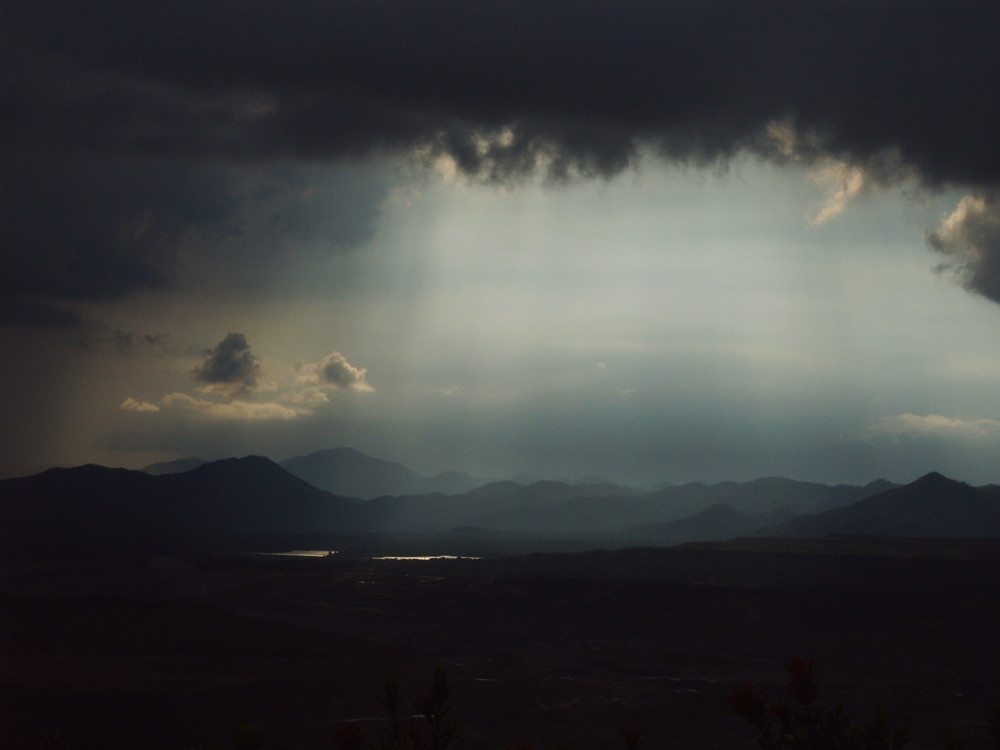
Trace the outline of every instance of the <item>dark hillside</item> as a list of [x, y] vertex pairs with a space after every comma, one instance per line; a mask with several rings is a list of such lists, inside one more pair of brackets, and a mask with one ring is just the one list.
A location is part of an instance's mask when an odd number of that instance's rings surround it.
[[929, 473], [910, 484], [888, 490], [845, 507], [818, 514], [800, 517], [763, 531], [762, 535], [794, 536], [861, 535], [910, 537], [1000, 537], [1000, 505], [988, 489], [978, 489], [935, 473]]
[[143, 536], [225, 534], [229, 535], [356, 530], [362, 501], [330, 495], [296, 478], [268, 459], [254, 456], [208, 463], [184, 473], [153, 476], [143, 472], [92, 466], [51, 470], [35, 476], [0, 482], [0, 516], [5, 534], [46, 537], [122, 539]]

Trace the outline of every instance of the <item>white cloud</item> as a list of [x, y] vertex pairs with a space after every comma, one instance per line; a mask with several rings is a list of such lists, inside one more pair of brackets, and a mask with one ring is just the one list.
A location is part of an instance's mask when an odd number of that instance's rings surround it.
[[1000, 420], [985, 418], [966, 419], [954, 418], [934, 414], [920, 415], [908, 413], [883, 416], [868, 426], [866, 433], [868, 437], [907, 437], [940, 436], [975, 438], [990, 436], [1000, 436]]
[[194, 398], [184, 393], [173, 393], [163, 397], [161, 401], [162, 407], [175, 407], [217, 418], [243, 421], [290, 420], [300, 416], [311, 414], [309, 410], [301, 408], [291, 408], [274, 402], [254, 403], [241, 400], [235, 400], [226, 403]]
[[821, 137], [813, 130], [801, 131], [792, 120], [786, 118], [782, 120], [769, 122], [765, 129], [765, 135], [777, 151], [776, 156], [792, 161], [810, 160], [819, 152], [822, 146]]
[[139, 401], [136, 399], [128, 396], [118, 407], [124, 410], [142, 412], [158, 412], [160, 407], [152, 403], [144, 401]]
[[862, 164], [849, 162], [833, 157], [826, 151], [823, 138], [814, 130], [801, 131], [791, 119], [770, 122], [765, 129], [765, 136], [769, 143], [772, 156], [779, 160], [800, 164], [808, 167], [807, 175], [814, 184], [826, 191], [826, 196], [810, 222], [814, 226], [821, 226], [845, 211], [852, 201], [876, 188], [901, 183], [914, 178], [913, 170], [905, 165], [896, 149], [886, 150], [871, 157]]
[[[366, 382], [367, 370], [351, 365], [341, 353], [334, 352], [315, 363], [296, 362], [295, 367], [294, 388], [285, 390], [276, 383], [262, 383], [259, 378], [260, 368], [256, 357], [251, 354], [242, 334], [230, 334], [216, 349], [207, 353], [205, 361], [194, 373], [200, 381], [213, 380], [198, 388], [199, 393], [212, 394], [216, 398], [199, 398], [179, 391], [163, 396], [156, 404], [128, 397], [119, 405], [122, 410], [152, 413], [169, 409], [223, 420], [242, 421], [286, 421], [314, 414], [314, 409], [330, 402], [328, 392], [332, 389], [340, 389], [371, 392], [375, 389]], [[232, 397], [250, 390], [279, 392], [273, 400], [257, 402]]]
[[310, 387], [302, 390], [286, 392], [279, 397], [282, 402], [302, 406], [317, 406], [321, 404], [329, 402], [329, 397], [324, 391], [317, 387]]
[[809, 222], [815, 226], [823, 225], [845, 211], [850, 202], [864, 191], [869, 183], [865, 170], [861, 167], [838, 161], [826, 163], [809, 171], [809, 177], [816, 185], [827, 188], [829, 192], [818, 212]]
[[366, 381], [367, 369], [356, 367], [348, 362], [345, 356], [336, 350], [316, 363], [297, 362], [295, 384], [302, 386], [331, 386], [340, 389], [368, 392], [374, 392], [374, 388]]

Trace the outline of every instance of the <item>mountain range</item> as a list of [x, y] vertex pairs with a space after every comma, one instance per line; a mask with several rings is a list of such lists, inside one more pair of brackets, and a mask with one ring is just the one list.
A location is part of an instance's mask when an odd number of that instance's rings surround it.
[[335, 496], [298, 479], [267, 458], [252, 456], [205, 463], [187, 472], [161, 475], [92, 465], [73, 468], [54, 468], [30, 477], [0, 481], [0, 525], [5, 533], [35, 536], [110, 538], [147, 536], [213, 534], [240, 535], [272, 533], [300, 533], [310, 530], [358, 530], [364, 501]]
[[0, 532], [11, 536], [106, 539], [148, 536], [400, 533], [447, 534], [452, 532], [585, 539], [602, 546], [663, 545], [746, 536], [812, 537], [838, 535], [1000, 537], [1000, 486], [973, 487], [932, 472], [902, 487], [880, 480], [864, 486], [819, 484], [774, 477], [745, 482], [672, 484], [647, 492], [594, 478], [593, 482], [537, 481], [526, 484], [510, 480], [483, 483], [457, 472], [424, 477], [398, 464], [367, 456], [350, 448], [336, 448], [276, 463], [259, 455], [208, 462], [190, 458], [137, 471], [96, 466], [51, 469], [37, 475], [0, 481]]
[[[401, 464], [369, 456], [348, 446], [316, 451], [306, 456], [298, 456], [282, 461], [279, 465], [291, 474], [323, 490], [339, 495], [368, 499], [389, 495], [437, 493], [460, 494], [486, 483], [490, 480], [475, 478], [464, 472], [450, 471], [428, 477], [419, 474]], [[142, 471], [156, 475], [183, 473], [208, 462], [202, 459], [190, 457], [146, 466]]]

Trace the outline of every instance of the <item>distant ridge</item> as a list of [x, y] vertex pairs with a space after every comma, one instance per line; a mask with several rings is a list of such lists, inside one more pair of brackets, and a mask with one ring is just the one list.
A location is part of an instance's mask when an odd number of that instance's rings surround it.
[[460, 494], [486, 482], [486, 480], [478, 480], [463, 472], [451, 471], [431, 477], [425, 477], [398, 463], [375, 458], [348, 447], [319, 450], [305, 456], [298, 456], [281, 462], [281, 466], [294, 475], [322, 489], [336, 494], [369, 499], [389, 495], [442, 493], [447, 494]]
[[882, 492], [842, 508], [796, 518], [765, 530], [761, 533], [779, 536], [810, 537], [836, 535], [870, 535], [924, 537], [1000, 537], [1000, 503], [989, 487], [977, 489], [965, 483], [950, 479], [936, 472], [931, 472], [909, 484]]
[[0, 534], [47, 535], [62, 538], [110, 538], [149, 535], [329, 533], [451, 533], [457, 529], [474, 529], [478, 536], [575, 539], [612, 547], [633, 544], [672, 545], [688, 541], [732, 539], [738, 536], [813, 537], [836, 535], [903, 537], [1000, 537], [1000, 486], [973, 487], [932, 472], [903, 487], [879, 479], [865, 486], [816, 484], [773, 476], [751, 481], [668, 485], [650, 493], [615, 485], [593, 476], [594, 483], [541, 480], [525, 484], [510, 480], [482, 483], [458, 471], [425, 478], [399, 464], [374, 458], [350, 448], [336, 448], [290, 459], [282, 465], [259, 455], [208, 462], [187, 458], [132, 471], [92, 465], [45, 471], [35, 476], [0, 481]]
[[189, 457], [166, 462], [153, 463], [143, 468], [142, 471], [148, 474], [157, 475], [161, 475], [179, 473], [183, 473], [207, 463], [207, 461], [199, 458]]

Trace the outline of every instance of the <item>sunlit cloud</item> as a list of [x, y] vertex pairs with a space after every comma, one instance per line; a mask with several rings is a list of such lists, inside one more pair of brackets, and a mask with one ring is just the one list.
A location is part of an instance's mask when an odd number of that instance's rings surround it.
[[786, 118], [769, 122], [765, 127], [765, 136], [771, 147], [777, 151], [776, 156], [791, 161], [799, 161], [812, 158], [822, 147], [821, 139], [815, 131], [810, 129], [803, 131], [797, 127], [794, 122]]
[[311, 413], [308, 409], [288, 407], [275, 402], [253, 403], [241, 400], [235, 400], [228, 402], [218, 402], [195, 398], [183, 393], [173, 393], [163, 397], [160, 402], [164, 408], [177, 408], [216, 418], [243, 421], [291, 420]]
[[311, 387], [305, 389], [285, 392], [278, 398], [282, 402], [298, 406], [313, 407], [318, 406], [322, 404], [329, 403], [330, 399], [326, 392], [317, 387]]
[[810, 170], [809, 175], [813, 182], [829, 191], [822, 205], [810, 222], [814, 226], [823, 225], [846, 210], [849, 204], [865, 190], [869, 182], [864, 169], [841, 162], [832, 162]]
[[119, 406], [122, 410], [141, 412], [156, 412], [160, 411], [160, 407], [153, 403], [138, 400], [132, 397], [127, 397]]
[[946, 256], [947, 260], [942, 264], [941, 269], [953, 272], [967, 289], [978, 293], [996, 302], [1000, 302], [1000, 198], [996, 195], [984, 195], [968, 194], [961, 199], [953, 212], [942, 220], [937, 229], [928, 231], [925, 238], [930, 247]]
[[1000, 420], [985, 418], [964, 419], [948, 417], [935, 414], [920, 415], [908, 413], [883, 416], [868, 426], [866, 433], [869, 438], [890, 437], [912, 437], [943, 436], [973, 438], [1000, 436]]
[[342, 353], [335, 351], [315, 363], [296, 362], [295, 367], [296, 374], [295, 381], [296, 385], [305, 386], [330, 386], [340, 389], [368, 392], [374, 392], [375, 388], [366, 381], [367, 369], [356, 367], [350, 363]]
[[[272, 421], [286, 421], [314, 415], [314, 410], [330, 402], [329, 390], [375, 391], [365, 380], [367, 370], [352, 366], [341, 353], [335, 352], [315, 363], [297, 362], [294, 366], [294, 386], [289, 389], [287, 381], [283, 387], [276, 382], [260, 381], [261, 368], [257, 357], [253, 355], [243, 334], [233, 333], [226, 336], [218, 346], [206, 352], [205, 359], [192, 373], [204, 386], [198, 388], [199, 392], [211, 394], [214, 398], [198, 398], [182, 392], [174, 392], [164, 396], [156, 403], [139, 400], [130, 396], [120, 403], [119, 408], [126, 411], [149, 413], [172, 411], [222, 420], [251, 422]], [[273, 400], [258, 402], [234, 397], [249, 391], [259, 394], [268, 391], [278, 393]]]
[[871, 156], [862, 163], [855, 163], [835, 157], [828, 152], [823, 138], [813, 129], [800, 130], [793, 121], [786, 119], [769, 122], [765, 129], [765, 143], [764, 152], [779, 161], [799, 164], [808, 167], [806, 174], [811, 181], [826, 193], [819, 207], [809, 221], [812, 226], [822, 226], [841, 214], [859, 197], [879, 187], [885, 187], [915, 180], [916, 175], [912, 167], [904, 163], [898, 151], [890, 148]]

